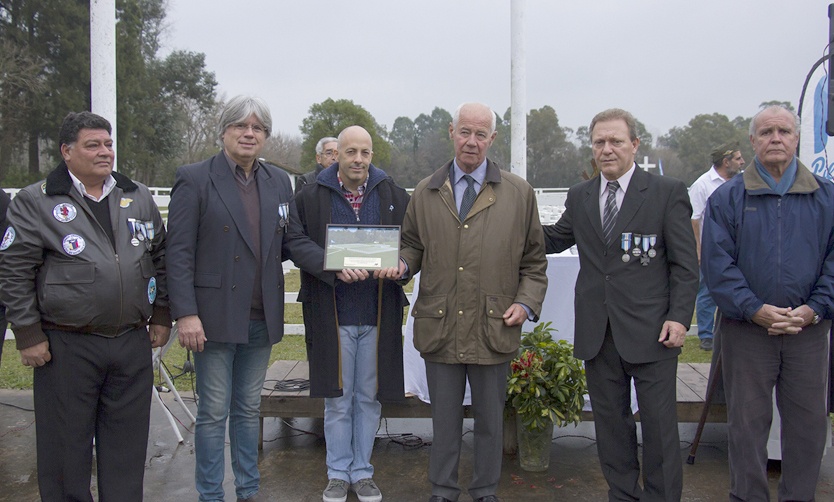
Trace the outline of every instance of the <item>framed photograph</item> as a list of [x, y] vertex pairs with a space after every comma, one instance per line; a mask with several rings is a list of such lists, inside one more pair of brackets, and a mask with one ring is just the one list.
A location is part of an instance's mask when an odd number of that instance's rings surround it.
[[336, 271], [346, 269], [358, 269], [375, 270], [391, 267], [397, 267], [399, 263], [400, 225], [349, 225], [327, 224], [324, 270]]

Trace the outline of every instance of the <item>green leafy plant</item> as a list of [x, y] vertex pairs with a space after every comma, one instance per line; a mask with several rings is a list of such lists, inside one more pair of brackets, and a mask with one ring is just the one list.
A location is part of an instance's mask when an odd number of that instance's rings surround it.
[[573, 356], [573, 346], [565, 340], [553, 340], [552, 333], [556, 330], [547, 322], [536, 325], [533, 331], [523, 333], [518, 356], [511, 362], [511, 372], [508, 378], [507, 395], [507, 406], [513, 408], [524, 426], [529, 430], [542, 430], [550, 420], [557, 426], [563, 426], [569, 423], [580, 423], [586, 388], [585, 370], [581, 361]]

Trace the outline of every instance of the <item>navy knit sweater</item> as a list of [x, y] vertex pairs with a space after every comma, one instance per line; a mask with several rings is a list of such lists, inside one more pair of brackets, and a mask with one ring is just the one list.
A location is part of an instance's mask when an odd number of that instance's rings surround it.
[[[369, 168], [369, 176], [362, 204], [360, 208], [358, 220], [352, 207], [343, 194], [337, 178], [338, 165], [334, 165], [322, 172], [317, 179], [318, 183], [331, 189], [331, 223], [337, 224], [380, 225], [379, 193], [376, 189], [377, 185], [388, 177], [386, 173], [372, 165]], [[378, 281], [370, 279], [349, 284], [338, 281], [335, 289], [338, 320], [340, 325], [348, 326], [377, 325]]]

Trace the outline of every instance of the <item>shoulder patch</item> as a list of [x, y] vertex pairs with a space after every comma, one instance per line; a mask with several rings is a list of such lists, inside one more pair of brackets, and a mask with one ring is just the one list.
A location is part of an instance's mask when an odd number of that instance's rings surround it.
[[9, 226], [6, 231], [3, 237], [2, 242], [0, 242], [0, 251], [3, 251], [9, 248], [14, 241], [16, 233], [13, 227]]

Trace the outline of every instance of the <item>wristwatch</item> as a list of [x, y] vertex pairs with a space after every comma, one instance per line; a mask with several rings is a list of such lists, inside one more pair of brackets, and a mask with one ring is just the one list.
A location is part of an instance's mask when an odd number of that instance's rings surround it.
[[820, 315], [815, 312], [814, 313], [811, 323], [813, 325], [817, 325], [820, 321], [821, 320]]

